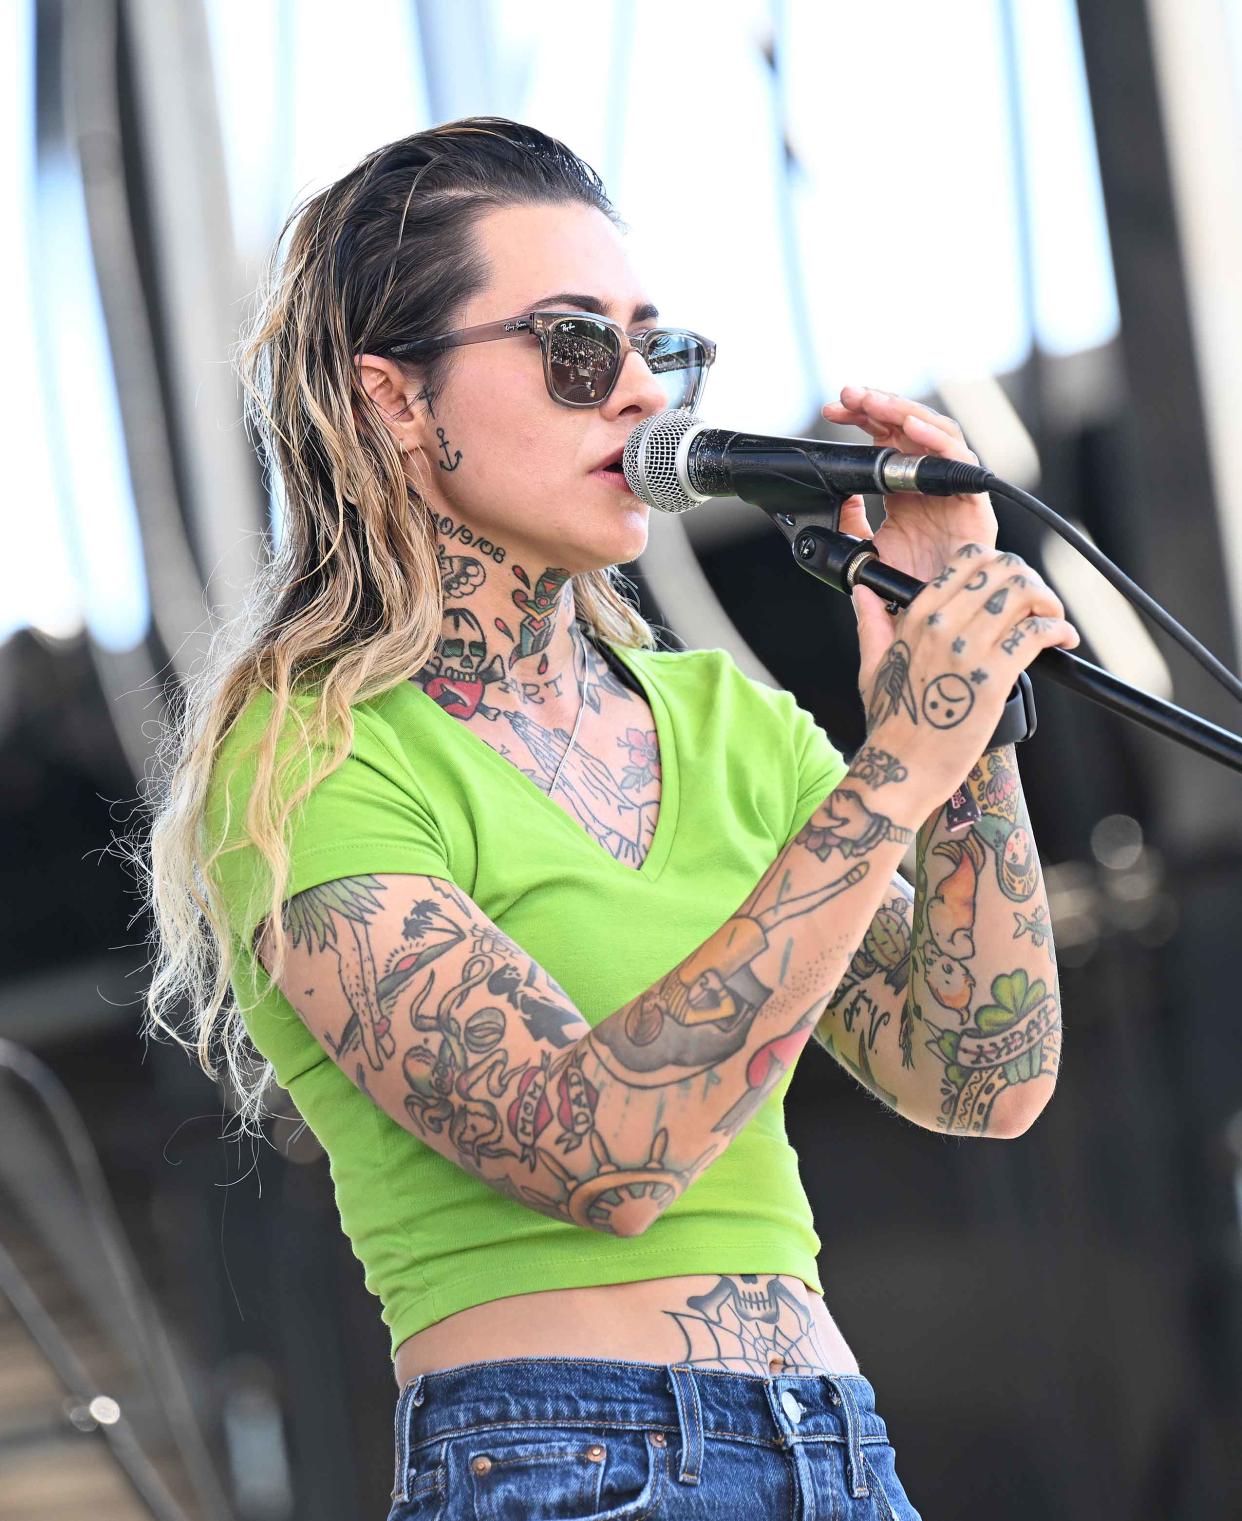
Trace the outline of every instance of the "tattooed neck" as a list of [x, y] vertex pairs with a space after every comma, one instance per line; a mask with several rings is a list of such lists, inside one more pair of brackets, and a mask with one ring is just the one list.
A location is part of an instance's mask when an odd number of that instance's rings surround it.
[[577, 709], [579, 679], [585, 657], [588, 680], [605, 664], [575, 621], [576, 610], [571, 574], [562, 567], [522, 564], [504, 548], [448, 514], [437, 516], [437, 546], [445, 613], [435, 653], [414, 679], [455, 717], [466, 719], [498, 709], [545, 709], [548, 715]]

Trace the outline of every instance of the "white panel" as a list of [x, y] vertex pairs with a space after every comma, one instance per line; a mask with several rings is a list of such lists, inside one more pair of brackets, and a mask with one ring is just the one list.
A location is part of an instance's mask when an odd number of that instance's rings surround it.
[[1034, 248], [1035, 330], [1042, 350], [1059, 355], [1101, 346], [1117, 335], [1119, 315], [1075, 0], [1016, 0], [1015, 11]]
[[1023, 318], [1012, 161], [999, 28], [994, 0], [958, 0], [929, 6], [922, 0], [886, 0], [879, 25], [876, 7], [797, 0], [792, 4], [789, 94], [794, 145], [809, 172], [800, 216], [809, 300], [825, 383], [832, 394], [844, 383], [870, 385], [911, 395], [927, 391], [938, 373], [993, 374], [1017, 367], [1029, 348], [1029, 335]]
[[[49, 159], [43, 164], [39, 188], [39, 225], [43, 258], [35, 298], [40, 320], [38, 332], [39, 373], [43, 380], [54, 459], [54, 477], [88, 629], [94, 639], [108, 650], [130, 650], [145, 637], [150, 615], [138, 528], [115, 389], [76, 165], [66, 157], [59, 164]], [[54, 512], [51, 500], [43, 500], [35, 510]]]
[[1237, 469], [1238, 399], [1242, 394], [1242, 154], [1242, 79], [1237, 71], [1242, 57], [1237, 0], [1148, 0], [1160, 93], [1167, 135], [1179, 234], [1187, 275], [1190, 310], [1225, 556], [1235, 643], [1242, 642], [1242, 476]]
[[4, 84], [0, 96], [7, 106], [0, 120], [0, 219], [20, 235], [0, 239], [0, 287], [9, 293], [6, 362], [0, 369], [0, 407], [10, 438], [22, 440], [22, 447], [10, 451], [3, 503], [4, 554], [0, 556], [0, 642], [28, 624], [55, 636], [69, 637], [82, 628], [82, 605], [57, 500], [45, 411], [45, 387], [38, 382], [50, 368], [41, 361], [35, 322], [32, 260], [33, 226], [33, 7], [29, 2], [0, 7], [0, 56]]

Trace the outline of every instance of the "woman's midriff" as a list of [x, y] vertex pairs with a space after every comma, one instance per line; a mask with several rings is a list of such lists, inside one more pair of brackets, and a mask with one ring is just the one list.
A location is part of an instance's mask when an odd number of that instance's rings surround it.
[[859, 1365], [834, 1322], [823, 1298], [797, 1277], [763, 1274], [673, 1276], [630, 1283], [526, 1293], [495, 1300], [455, 1313], [406, 1339], [398, 1348], [393, 1371], [400, 1388], [418, 1375], [472, 1362], [515, 1357], [573, 1356], [660, 1363], [684, 1363], [708, 1369], [757, 1374], [859, 1373]]

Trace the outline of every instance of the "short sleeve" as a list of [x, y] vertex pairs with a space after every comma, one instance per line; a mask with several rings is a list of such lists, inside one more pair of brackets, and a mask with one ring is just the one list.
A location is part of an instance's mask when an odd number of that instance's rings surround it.
[[[284, 899], [336, 878], [369, 874], [406, 873], [452, 878], [443, 837], [418, 787], [410, 763], [384, 721], [361, 707], [354, 709], [354, 740], [342, 764], [322, 778], [295, 810], [291, 824], [289, 873]], [[212, 877], [222, 899], [231, 931], [248, 951], [254, 931], [267, 914], [272, 880], [267, 861], [246, 830], [245, 816], [257, 769], [257, 755], [246, 746], [256, 740], [269, 702], [241, 722], [222, 750], [213, 773], [206, 816], [210, 839], [228, 846], [212, 865]]]
[[848, 762], [810, 712], [800, 706], [791, 696], [792, 726], [797, 762], [798, 794], [787, 840], [792, 840], [823, 800], [837, 786], [848, 771]]

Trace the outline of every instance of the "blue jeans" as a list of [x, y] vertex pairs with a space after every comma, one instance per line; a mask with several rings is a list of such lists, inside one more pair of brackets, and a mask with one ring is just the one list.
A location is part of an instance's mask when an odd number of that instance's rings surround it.
[[465, 1364], [416, 1377], [399, 1392], [395, 1415], [395, 1479], [388, 1521], [631, 1521], [647, 1517], [714, 1521], [921, 1521], [895, 1472], [895, 1457], [869, 1381], [860, 1374], [794, 1376], [723, 1372], [681, 1365], [570, 1357], [526, 1357]]

